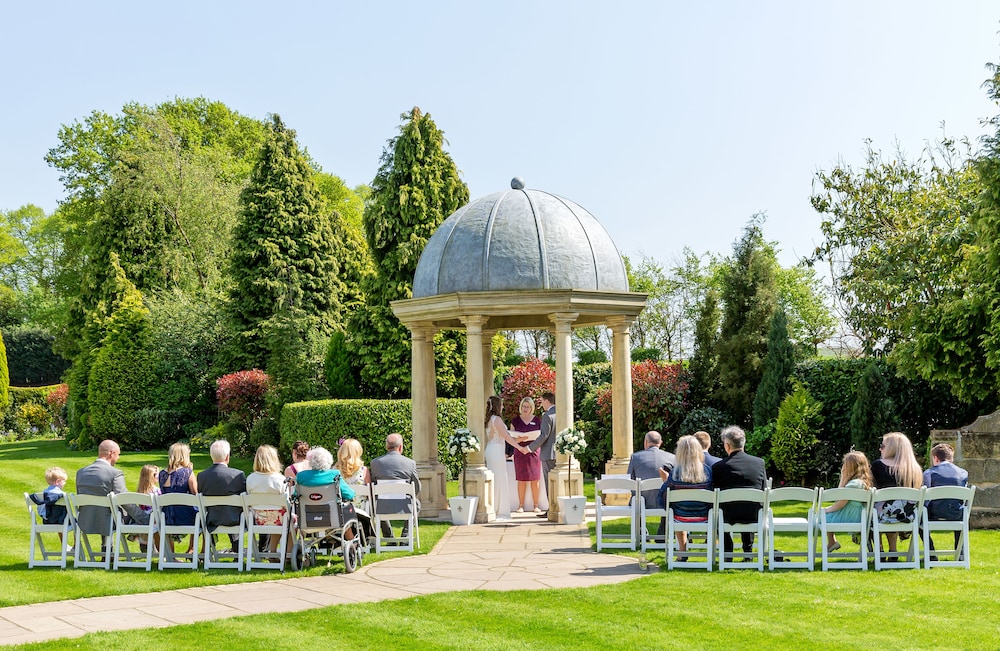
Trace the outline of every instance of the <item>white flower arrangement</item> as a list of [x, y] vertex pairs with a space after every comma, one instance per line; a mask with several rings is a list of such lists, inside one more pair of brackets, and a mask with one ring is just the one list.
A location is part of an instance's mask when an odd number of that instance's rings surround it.
[[457, 428], [453, 434], [449, 436], [448, 443], [448, 448], [449, 452], [452, 456], [465, 455], [471, 452], [480, 450], [480, 443], [479, 438], [472, 434], [468, 428]]
[[554, 444], [557, 451], [562, 454], [579, 454], [587, 447], [584, 432], [576, 429], [572, 426], [557, 433]]

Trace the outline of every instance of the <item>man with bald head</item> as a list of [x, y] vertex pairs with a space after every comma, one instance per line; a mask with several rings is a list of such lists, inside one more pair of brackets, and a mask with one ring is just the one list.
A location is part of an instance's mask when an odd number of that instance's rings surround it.
[[[98, 450], [98, 457], [93, 463], [78, 470], [76, 474], [76, 492], [84, 495], [105, 496], [112, 492], [117, 494], [126, 492], [124, 472], [114, 467], [120, 455], [119, 445], [111, 440], [105, 440], [100, 443]], [[111, 532], [111, 509], [95, 506], [85, 506], [80, 508], [78, 523], [80, 530], [85, 533], [109, 536]]]
[[[380, 480], [403, 480], [414, 484], [415, 493], [419, 496], [421, 486], [415, 462], [402, 454], [403, 448], [403, 440], [401, 434], [393, 433], [386, 437], [386, 454], [371, 460], [369, 471], [373, 482]], [[406, 499], [388, 499], [380, 498], [378, 508], [381, 513], [404, 513], [408, 506]], [[381, 521], [381, 532], [383, 537], [392, 537], [391, 527], [387, 521]], [[402, 536], [406, 537], [408, 533], [408, 525], [403, 528]], [[416, 501], [416, 507], [419, 512], [420, 504], [419, 497]]]
[[[641, 480], [659, 478], [659, 470], [667, 467], [667, 473], [677, 463], [673, 454], [661, 449], [662, 437], [657, 431], [648, 431], [644, 438], [644, 449], [633, 453], [631, 457], [627, 471], [631, 478]], [[658, 490], [654, 489], [641, 493], [647, 508], [655, 509]]]

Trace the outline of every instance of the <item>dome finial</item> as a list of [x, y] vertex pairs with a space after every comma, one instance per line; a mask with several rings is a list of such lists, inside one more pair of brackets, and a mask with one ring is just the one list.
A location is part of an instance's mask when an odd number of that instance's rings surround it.
[[510, 184], [512, 189], [517, 190], [523, 190], [525, 186], [524, 180], [520, 177], [515, 177], [511, 180]]

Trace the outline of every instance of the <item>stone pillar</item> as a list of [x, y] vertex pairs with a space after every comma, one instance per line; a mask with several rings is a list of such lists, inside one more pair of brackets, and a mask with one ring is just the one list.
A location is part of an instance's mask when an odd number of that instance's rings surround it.
[[412, 450], [421, 484], [421, 516], [435, 517], [447, 506], [446, 478], [447, 474], [445, 466], [439, 462], [437, 440], [436, 403], [436, 379], [433, 340], [436, 330], [428, 324], [415, 324], [410, 326], [412, 346], [411, 379], [412, 429]]
[[[579, 313], [558, 313], [548, 315], [555, 328], [556, 364], [556, 433], [573, 425], [572, 330], [572, 325], [578, 317]], [[572, 472], [568, 471], [569, 456], [557, 453], [555, 470], [550, 474], [547, 487], [549, 502], [548, 520], [554, 522], [559, 520], [558, 496], [583, 495], [583, 479], [577, 459], [572, 458]]]
[[[492, 349], [492, 339], [496, 332], [495, 330], [484, 330], [482, 334], [483, 378], [484, 394], [486, 398], [493, 395], [499, 395], [495, 386], [495, 375], [493, 366]], [[485, 398], [484, 400], [484, 410], [485, 408]]]
[[613, 372], [612, 381], [613, 448], [611, 459], [607, 462], [605, 470], [608, 474], [626, 474], [633, 448], [633, 418], [630, 347], [630, 328], [633, 318], [626, 316], [614, 316], [607, 319], [607, 323], [613, 334], [612, 355]]
[[480, 451], [468, 454], [466, 477], [469, 488], [469, 496], [479, 496], [475, 521], [480, 523], [495, 520], [495, 509], [493, 503], [493, 473], [486, 468], [484, 454], [486, 441], [484, 427], [486, 394], [484, 384], [485, 372], [483, 360], [483, 329], [489, 318], [477, 315], [460, 318], [466, 327], [467, 339], [466, 389], [467, 411], [467, 427], [480, 439]]

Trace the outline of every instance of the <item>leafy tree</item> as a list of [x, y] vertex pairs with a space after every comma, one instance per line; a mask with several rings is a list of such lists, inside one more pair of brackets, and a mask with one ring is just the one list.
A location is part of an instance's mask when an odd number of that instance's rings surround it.
[[540, 398], [542, 393], [548, 391], [555, 393], [555, 370], [537, 358], [529, 358], [513, 368], [504, 381], [500, 396], [503, 401], [503, 415], [505, 422], [509, 423], [513, 418], [519, 414], [519, 405], [521, 400], [526, 397], [530, 397], [535, 401], [536, 413], [540, 414]]
[[141, 293], [126, 278], [116, 256], [111, 254], [111, 266], [115, 275], [113, 282], [122, 289], [119, 298], [111, 307], [110, 315], [102, 327], [106, 334], [95, 354], [89, 377], [89, 422], [94, 440], [114, 439], [127, 448], [136, 444], [133, 437], [135, 412], [149, 406], [154, 384], [154, 362], [150, 345], [152, 327], [148, 309], [143, 305]]
[[797, 357], [816, 356], [820, 345], [831, 338], [836, 332], [837, 321], [827, 303], [827, 291], [817, 276], [814, 268], [802, 263], [789, 268], [776, 267], [775, 278], [779, 303], [786, 316], [788, 336], [798, 350]]
[[[657, 430], [663, 435], [665, 447], [670, 447], [676, 439], [677, 430], [685, 415], [689, 383], [689, 376], [680, 363], [667, 363], [647, 361], [631, 365], [634, 445], [639, 448], [646, 431]], [[597, 393], [597, 416], [604, 426], [611, 426], [613, 394], [612, 386], [607, 386]]]
[[694, 344], [694, 352], [689, 363], [689, 369], [691, 376], [691, 401], [694, 408], [707, 407], [718, 389], [719, 380], [718, 371], [718, 350], [720, 314], [718, 291], [709, 288], [702, 300], [695, 325]]
[[894, 403], [889, 392], [889, 386], [875, 361], [867, 365], [857, 390], [857, 395], [851, 410], [850, 424], [852, 445], [856, 449], [864, 452], [871, 458], [877, 458], [879, 443], [885, 433], [899, 430], [899, 423]]
[[[338, 262], [334, 256], [333, 232], [311, 169], [296, 142], [294, 131], [286, 128], [279, 116], [273, 115], [268, 135], [248, 185], [241, 194], [241, 213], [233, 235], [233, 249], [228, 271], [231, 281], [228, 309], [236, 336], [227, 364], [236, 368], [263, 367], [271, 360], [274, 347], [267, 342], [268, 330], [301, 339], [298, 333], [313, 332], [328, 336], [337, 318], [339, 302]], [[292, 317], [297, 323], [287, 323]]]
[[741, 239], [735, 243], [733, 255], [724, 262], [720, 270], [720, 294], [724, 308], [719, 342], [717, 346], [719, 383], [714, 396], [719, 404], [742, 425], [747, 425], [751, 417], [753, 399], [762, 376], [762, 363], [767, 351], [767, 336], [772, 315], [777, 305], [777, 296], [774, 271], [777, 265], [773, 248], [764, 241], [761, 226], [763, 215], [757, 215], [748, 224]]
[[339, 399], [354, 398], [360, 397], [359, 385], [360, 379], [351, 363], [351, 357], [345, 345], [345, 334], [340, 331], [335, 331], [330, 337], [324, 362], [324, 375], [330, 397]]
[[796, 381], [793, 385], [793, 390], [781, 403], [774, 433], [771, 438], [771, 459], [778, 469], [791, 481], [801, 484], [809, 473], [815, 456], [815, 450], [819, 442], [817, 435], [821, 429], [823, 420], [822, 411], [822, 404], [815, 400], [804, 386]]
[[343, 315], [340, 321], [346, 324], [354, 312], [367, 301], [363, 290], [373, 279], [375, 270], [365, 237], [362, 223], [364, 204], [364, 197], [367, 193], [367, 186], [359, 186], [353, 190], [349, 189], [339, 177], [319, 171], [315, 176], [318, 188], [331, 212], [331, 227], [333, 231], [334, 256], [339, 262], [339, 278], [341, 286], [341, 307]]
[[9, 376], [6, 349], [2, 333], [0, 333], [0, 417], [5, 413], [10, 403], [9, 392]]
[[788, 335], [787, 322], [784, 311], [779, 308], [773, 315], [769, 332], [767, 353], [764, 360], [762, 380], [757, 390], [753, 405], [753, 424], [758, 427], [771, 422], [777, 417], [781, 403], [790, 388], [789, 379], [794, 370], [795, 360], [794, 352]]
[[[415, 107], [403, 116], [400, 134], [389, 141], [383, 152], [380, 168], [372, 184], [372, 193], [366, 206], [363, 220], [366, 239], [376, 268], [376, 275], [366, 287], [367, 303], [356, 312], [352, 318], [348, 343], [360, 367], [363, 382], [379, 393], [390, 396], [404, 394], [408, 391], [410, 376], [410, 339], [407, 330], [392, 314], [389, 302], [412, 297], [412, 282], [417, 263], [427, 241], [444, 219], [468, 201], [469, 192], [450, 156], [443, 150], [444, 136], [429, 115]], [[460, 379], [443, 380], [442, 375], [459, 367], [459, 363], [451, 364], [438, 356], [439, 386], [461, 386]], [[438, 346], [446, 339], [454, 340], [455, 345], [448, 353], [460, 357], [464, 347], [464, 338], [453, 332], [437, 334], [435, 341]]]
[[29, 204], [12, 211], [0, 211], [0, 293], [10, 292], [10, 299], [2, 310], [7, 315], [1, 319], [7, 324], [47, 325], [52, 323], [57, 306], [54, 291], [54, 282], [57, 271], [56, 262], [60, 253], [65, 222], [58, 211], [49, 217], [39, 206]]

